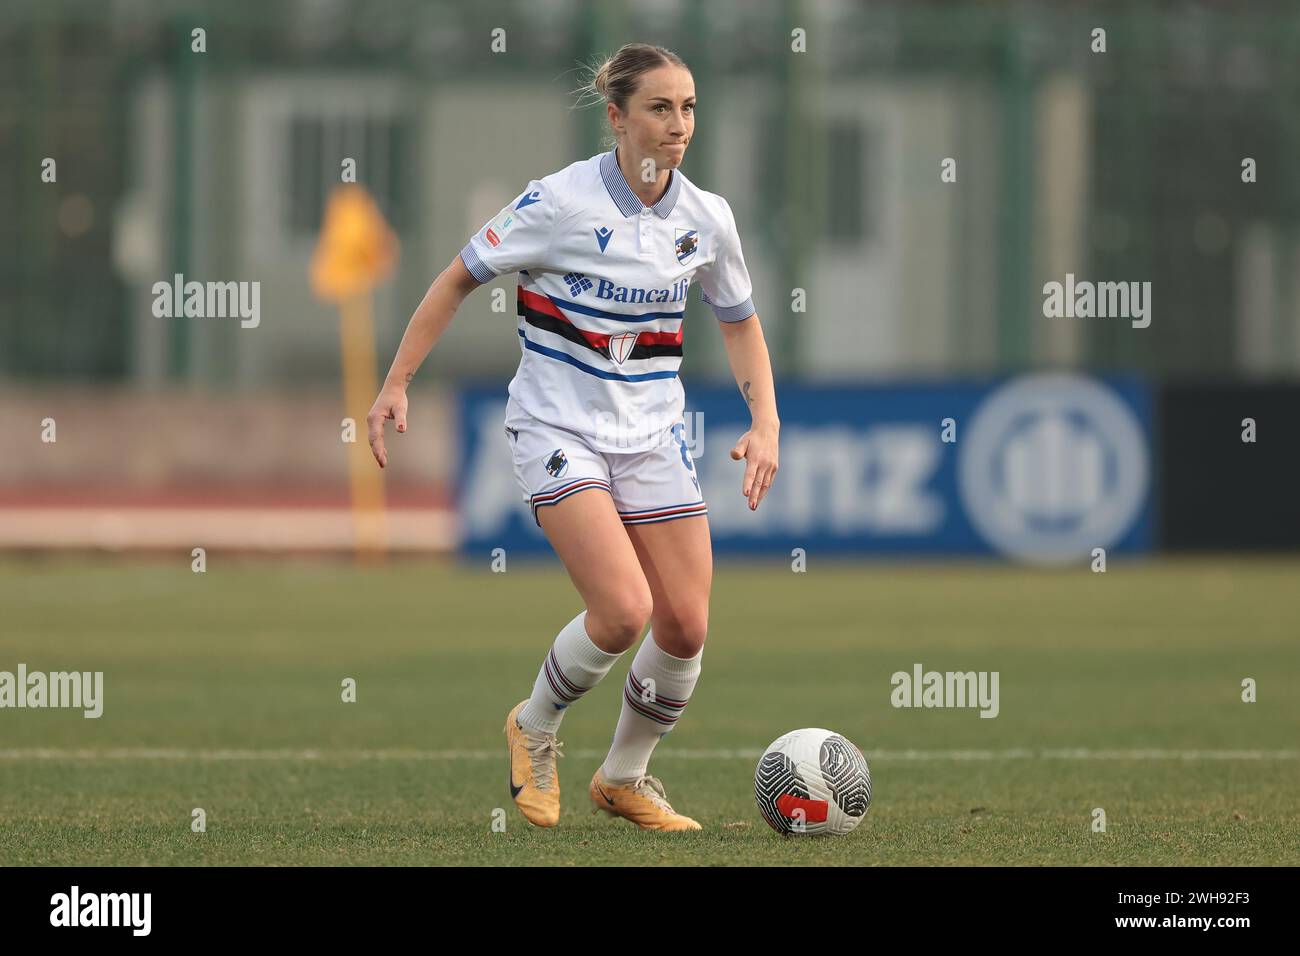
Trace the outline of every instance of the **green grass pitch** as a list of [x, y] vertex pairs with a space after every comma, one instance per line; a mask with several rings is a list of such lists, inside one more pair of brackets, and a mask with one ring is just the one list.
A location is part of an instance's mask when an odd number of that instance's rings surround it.
[[[202, 575], [178, 561], [6, 560], [0, 564], [0, 669], [104, 671], [105, 715], [94, 721], [68, 710], [0, 710], [0, 860], [12, 865], [217, 864], [1300, 864], [1300, 641], [1294, 620], [1298, 559], [1112, 562], [1108, 572], [1029, 570], [982, 564], [811, 563], [807, 574], [770, 564], [718, 565], [703, 675], [688, 711], [651, 764], [677, 808], [705, 824], [700, 834], [648, 834], [589, 811], [585, 790], [614, 729], [625, 664], [569, 713], [562, 728], [563, 820], [550, 832], [528, 826], [509, 802], [502, 723], [507, 710], [527, 693], [549, 640], [581, 606], [557, 562], [513, 566], [503, 575], [427, 560], [359, 570], [344, 564], [234, 560], [215, 553]], [[804, 726], [832, 727], [860, 745], [871, 764], [874, 801], [865, 822], [846, 838], [781, 838], [761, 821], [750, 790], [757, 752], [784, 731]], [[1000, 715], [982, 720], [975, 710], [894, 709], [889, 676], [918, 662], [928, 669], [1000, 672]], [[1241, 702], [1241, 681], [1257, 680], [1258, 702]], [[340, 700], [345, 677], [357, 680], [357, 702]], [[191, 832], [192, 809], [206, 811], [207, 832]], [[1093, 808], [1106, 811], [1106, 832], [1092, 832]], [[505, 809], [505, 832], [492, 830], [495, 809]]]

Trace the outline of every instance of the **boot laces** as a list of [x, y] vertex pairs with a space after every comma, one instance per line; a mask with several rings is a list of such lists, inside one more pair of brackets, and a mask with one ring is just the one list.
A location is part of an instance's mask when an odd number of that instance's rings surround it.
[[647, 799], [663, 810], [669, 813], [675, 813], [667, 799], [665, 789], [662, 783], [658, 778], [648, 775], [643, 775], [633, 786], [633, 790]]
[[525, 732], [526, 746], [529, 755], [534, 784], [538, 790], [550, 790], [556, 777], [556, 758], [564, 756], [561, 749], [563, 745], [557, 741], [553, 734], [536, 734]]

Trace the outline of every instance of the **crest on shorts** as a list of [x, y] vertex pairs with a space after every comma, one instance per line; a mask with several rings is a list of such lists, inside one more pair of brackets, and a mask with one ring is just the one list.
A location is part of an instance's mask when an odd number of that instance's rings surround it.
[[675, 252], [679, 263], [685, 264], [692, 258], [698, 249], [699, 241], [698, 230], [690, 229], [675, 229]]
[[567, 470], [569, 462], [562, 449], [556, 448], [547, 458], [544, 463], [545, 470], [553, 477], [561, 477]]
[[621, 366], [631, 354], [639, 336], [639, 332], [624, 332], [609, 336], [608, 349], [610, 357], [616, 364]]

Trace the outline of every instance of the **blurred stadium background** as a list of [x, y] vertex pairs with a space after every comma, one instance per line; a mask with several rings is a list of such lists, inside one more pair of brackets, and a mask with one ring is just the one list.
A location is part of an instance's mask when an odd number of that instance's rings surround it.
[[[1300, 341], [1300, 9], [1291, 3], [624, 2], [485, 2], [293, 0], [275, 2], [13, 1], [0, 14], [0, 548], [348, 551], [353, 536], [341, 418], [367, 411], [342, 404], [338, 310], [313, 298], [307, 276], [327, 196], [348, 156], [402, 241], [400, 268], [373, 300], [380, 375], [425, 287], [470, 235], [527, 181], [602, 149], [603, 110], [573, 110], [578, 65], [636, 38], [672, 47], [692, 66], [702, 103], [685, 173], [734, 206], [783, 397], [783, 479], [749, 528], [726, 509], [739, 473], [699, 447], [720, 548], [789, 554], [792, 545], [863, 553], [1010, 553], [970, 520], [953, 449], [936, 441], [944, 416], [965, 429], [981, 400], [1021, 373], [1070, 369], [1116, 384], [1150, 457], [1141, 503], [1097, 544], [1137, 552], [1160, 548], [1297, 547], [1300, 536], [1284, 434], [1294, 439]], [[512, 317], [481, 291], [468, 301], [412, 387], [412, 432], [397, 443], [385, 485], [393, 551], [443, 551], [498, 542], [537, 547], [497, 450], [474, 460], [479, 434], [505, 451], [490, 423], [518, 359]], [[720, 451], [743, 426], [719, 335], [693, 292], [683, 373], [690, 409], [702, 409]], [[1043, 285], [1066, 277], [1152, 283], [1154, 322], [1043, 318]], [[237, 319], [157, 319], [151, 286], [178, 273], [188, 280], [261, 282], [261, 325], [242, 329]], [[1027, 524], [1087, 523], [1081, 510], [1105, 505], [1113, 474], [1080, 491], [1070, 450], [1026, 478], [1048, 491], [1029, 494]], [[1244, 417], [1258, 420], [1258, 444], [1240, 442]], [[808, 53], [791, 53], [793, 29], [806, 30]], [[955, 184], [939, 179], [943, 159], [957, 160]], [[44, 159], [57, 160], [57, 182], [41, 181]], [[1243, 158], [1256, 161], [1257, 182], [1242, 182]], [[805, 290], [807, 311], [792, 310], [793, 289]], [[193, 52], [193, 29], [205, 30], [205, 53]], [[57, 441], [42, 442], [45, 419], [55, 420]], [[915, 457], [912, 478], [888, 471]]]

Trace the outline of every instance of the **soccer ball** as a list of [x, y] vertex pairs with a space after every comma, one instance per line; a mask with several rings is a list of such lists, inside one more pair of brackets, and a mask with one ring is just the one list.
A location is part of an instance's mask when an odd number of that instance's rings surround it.
[[773, 742], [761, 756], [755, 775], [755, 795], [760, 812], [771, 827], [781, 834], [843, 835], [852, 831], [865, 816], [871, 800], [871, 784], [869, 768], [861, 751], [843, 736], [821, 728], [806, 728], [787, 733]]

